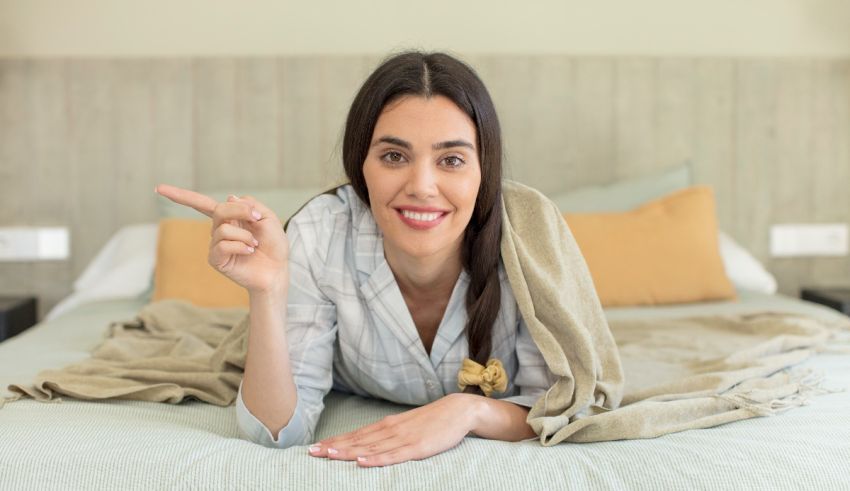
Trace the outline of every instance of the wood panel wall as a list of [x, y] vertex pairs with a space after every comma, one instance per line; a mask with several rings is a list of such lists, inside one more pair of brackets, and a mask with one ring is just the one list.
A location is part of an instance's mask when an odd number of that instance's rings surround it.
[[[64, 262], [0, 263], [0, 294], [34, 293], [40, 297], [42, 314], [61, 298], [104, 242], [122, 225], [157, 220], [154, 184], [162, 182], [199, 189], [258, 188], [331, 184], [341, 178], [340, 149], [345, 114], [356, 90], [380, 59], [373, 57], [320, 57], [116, 60], [54, 59], [0, 60], [0, 225], [65, 225], [72, 230], [72, 258]], [[774, 259], [768, 256], [769, 225], [776, 223], [850, 222], [850, 59], [766, 59], [587, 57], [547, 56], [480, 56], [465, 58], [477, 69], [497, 104], [505, 140], [507, 175], [548, 192], [613, 181], [688, 162], [696, 181], [715, 187], [720, 226], [759, 257], [779, 279], [781, 291], [794, 295], [801, 285], [850, 284], [849, 257]]]

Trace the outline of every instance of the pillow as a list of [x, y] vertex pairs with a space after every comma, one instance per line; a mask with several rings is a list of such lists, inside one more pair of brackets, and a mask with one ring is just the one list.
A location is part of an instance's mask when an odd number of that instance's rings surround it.
[[631, 211], [586, 214], [566, 213], [565, 217], [587, 263], [603, 307], [668, 304], [736, 299], [735, 289], [726, 275], [720, 254], [713, 192], [709, 186], [693, 186], [645, 204]]
[[760, 262], [745, 249], [724, 232], [720, 231], [719, 237], [720, 253], [724, 263], [724, 267], [732, 283], [740, 290], [759, 292], [769, 294], [776, 294], [778, 287], [777, 282], [774, 276], [769, 273]]
[[[648, 175], [617, 181], [608, 185], [583, 187], [566, 192], [553, 194], [551, 198], [562, 212], [579, 213], [586, 212], [627, 211], [647, 201], [661, 197], [691, 185], [691, 173], [688, 164], [681, 164]], [[722, 230], [719, 230], [719, 242], [720, 252], [727, 275], [737, 289], [772, 294], [777, 293], [777, 281], [755, 257]]]
[[117, 297], [132, 297], [145, 291], [150, 283], [150, 274], [153, 268], [156, 237], [156, 224], [146, 223], [121, 227], [92, 260], [74, 283], [73, 288], [75, 292], [98, 289], [106, 282], [112, 284], [109, 289]]
[[[252, 196], [275, 212], [283, 224], [311, 198], [321, 193], [326, 189], [307, 187], [304, 188], [278, 188], [261, 190], [237, 189], [226, 191], [199, 191], [203, 194], [207, 195], [220, 202], [226, 201], [228, 194], [239, 196], [248, 195]], [[161, 218], [189, 218], [194, 219], [203, 218], [202, 214], [191, 208], [173, 202], [165, 197], [157, 201]]]
[[616, 181], [607, 185], [583, 187], [566, 192], [554, 194], [550, 197], [562, 212], [576, 213], [630, 210], [646, 202], [685, 188], [691, 185], [691, 178], [690, 167], [686, 164], [682, 164], [647, 175]]
[[156, 254], [156, 263], [154, 275], [154, 289], [152, 300], [181, 299], [202, 307], [248, 307], [248, 295], [246, 290], [210, 266], [207, 261], [212, 227], [212, 220], [201, 220], [171, 218], [160, 220]]
[[125, 226], [119, 229], [107, 242], [96, 255], [73, 284], [73, 292], [58, 303], [47, 313], [45, 320], [50, 320], [84, 303], [100, 300], [138, 297], [149, 291], [154, 268], [157, 232], [157, 225], [153, 223], [146, 223]]

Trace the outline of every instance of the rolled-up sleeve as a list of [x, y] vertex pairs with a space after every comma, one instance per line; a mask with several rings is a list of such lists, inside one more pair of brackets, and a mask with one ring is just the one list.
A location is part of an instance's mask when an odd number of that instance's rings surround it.
[[304, 416], [304, 398], [299, 395], [295, 410], [288, 424], [279, 431], [277, 435], [273, 436], [270, 430], [251, 413], [244, 403], [241, 390], [242, 386], [241, 381], [236, 402], [237, 423], [242, 437], [260, 445], [273, 448], [283, 448], [306, 443], [312, 436]]
[[290, 248], [289, 259], [289, 271], [290, 277], [287, 303], [286, 328], [288, 349], [292, 375], [297, 393], [296, 407], [290, 421], [275, 435], [251, 412], [244, 402], [240, 383], [236, 404], [236, 413], [239, 432], [241, 437], [270, 448], [286, 448], [313, 442], [317, 424], [324, 408], [323, 399], [333, 385], [332, 365], [337, 329], [336, 305], [321, 291], [319, 278], [324, 268], [331, 236], [332, 218], [328, 213], [327, 207], [314, 206], [310, 203], [290, 221], [287, 233]]

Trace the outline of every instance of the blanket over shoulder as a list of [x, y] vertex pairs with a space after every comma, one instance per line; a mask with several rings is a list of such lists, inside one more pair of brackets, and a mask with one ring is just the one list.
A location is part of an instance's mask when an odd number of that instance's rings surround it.
[[[801, 405], [817, 386], [806, 372], [789, 373], [782, 370], [803, 361], [850, 325], [850, 321], [837, 316], [834, 322], [821, 321], [797, 315], [765, 312], [749, 315], [612, 323], [609, 328], [584, 259], [557, 205], [536, 190], [515, 182], [505, 181], [501, 253], [509, 280], [525, 323], [552, 372], [561, 378], [531, 407], [527, 420], [544, 445], [655, 437], [672, 432], [708, 427]], [[624, 380], [622, 365], [627, 367], [628, 377]]]

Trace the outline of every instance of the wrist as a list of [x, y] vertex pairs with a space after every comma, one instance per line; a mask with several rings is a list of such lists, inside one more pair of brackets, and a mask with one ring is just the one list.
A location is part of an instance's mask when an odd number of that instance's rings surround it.
[[[274, 283], [263, 289], [249, 290], [248, 295], [249, 293], [250, 304], [268, 304], [277, 305], [285, 302], [287, 297], [288, 289], [288, 281], [279, 281]], [[284, 271], [281, 277], [286, 278], [287, 276]]]
[[482, 422], [487, 420], [487, 414], [490, 409], [488, 405], [488, 401], [486, 397], [474, 394], [462, 393], [455, 394], [463, 401], [463, 414], [467, 414], [467, 427], [469, 432], [476, 436], [480, 436], [480, 430], [482, 426]]

